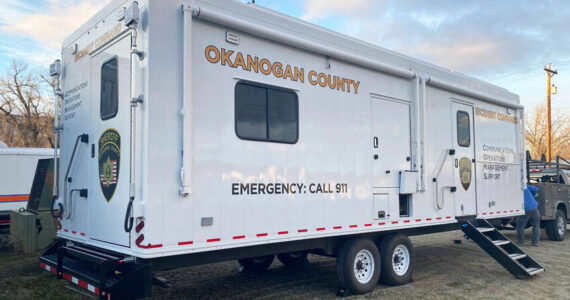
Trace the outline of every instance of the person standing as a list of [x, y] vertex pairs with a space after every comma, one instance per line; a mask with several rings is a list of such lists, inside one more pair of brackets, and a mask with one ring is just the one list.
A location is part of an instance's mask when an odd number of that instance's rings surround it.
[[517, 236], [517, 244], [524, 244], [525, 240], [525, 229], [528, 223], [533, 227], [532, 242], [533, 247], [538, 245], [540, 238], [540, 213], [538, 207], [538, 203], [534, 197], [538, 192], [538, 188], [534, 186], [528, 185], [524, 192], [524, 203], [525, 215], [518, 216], [516, 220]]

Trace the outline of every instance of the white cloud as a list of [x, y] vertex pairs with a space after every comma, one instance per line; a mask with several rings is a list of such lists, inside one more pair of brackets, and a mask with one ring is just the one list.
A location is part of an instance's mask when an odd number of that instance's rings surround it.
[[325, 18], [329, 18], [335, 15], [357, 15], [369, 11], [371, 7], [377, 8], [381, 1], [377, 0], [310, 0], [305, 3], [305, 13], [302, 17], [304, 20], [313, 21]]
[[14, 1], [4, 1], [9, 3], [0, 4], [0, 10], [3, 11], [0, 21], [0, 33], [29, 38], [48, 48], [56, 49], [60, 48], [62, 41], [70, 34], [84, 23], [99, 10], [108, 0], [89, 0], [85, 1], [63, 0], [49, 0], [45, 7], [37, 8], [32, 7], [21, 0]]

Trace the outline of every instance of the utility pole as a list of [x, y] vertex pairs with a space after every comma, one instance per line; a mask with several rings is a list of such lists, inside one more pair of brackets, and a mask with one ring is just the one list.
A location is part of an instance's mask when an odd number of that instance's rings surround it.
[[547, 162], [551, 162], [551, 106], [551, 77], [559, 73], [555, 70], [551, 70], [551, 63], [548, 63], [550, 64], [543, 69], [546, 71], [547, 79], [547, 152], [546, 154]]

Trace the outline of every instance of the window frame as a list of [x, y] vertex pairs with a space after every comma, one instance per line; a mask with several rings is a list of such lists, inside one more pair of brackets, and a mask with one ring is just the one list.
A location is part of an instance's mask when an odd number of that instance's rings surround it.
[[[248, 141], [267, 142], [285, 144], [296, 144], [299, 140], [299, 129], [300, 125], [299, 114], [299, 100], [298, 95], [295, 90], [267, 84], [244, 80], [240, 80], [235, 84], [234, 91], [234, 131], [236, 135], [239, 139]], [[266, 88], [266, 97], [265, 101], [266, 109], [266, 134], [267, 138], [263, 139], [245, 137], [241, 136], [238, 132], [238, 126], [237, 91], [238, 87], [244, 85], [250, 86], [258, 88]], [[295, 99], [296, 130], [295, 134], [297, 138], [293, 141], [287, 141], [277, 140], [269, 138], [269, 94], [269, 90], [275, 90], [290, 93], [294, 95]]]
[[[99, 99], [100, 113], [100, 118], [103, 122], [104, 121], [112, 119], [117, 116], [119, 109], [119, 59], [117, 55], [114, 55], [102, 63], [100, 69], [100, 95]], [[107, 64], [115, 59], [116, 63], [116, 71], [117, 101], [117, 108], [114, 114], [103, 117], [102, 111], [103, 103], [103, 95], [102, 91], [103, 87], [103, 82], [102, 78], [103, 74], [103, 67]]]
[[[470, 115], [467, 111], [461, 110], [457, 110], [456, 115], [456, 139], [458, 146], [467, 148], [471, 146], [471, 120]], [[464, 145], [460, 143], [459, 134], [460, 130], [459, 123], [459, 114], [463, 114], [467, 115], [468, 121], [468, 125], [469, 137], [467, 145]]]

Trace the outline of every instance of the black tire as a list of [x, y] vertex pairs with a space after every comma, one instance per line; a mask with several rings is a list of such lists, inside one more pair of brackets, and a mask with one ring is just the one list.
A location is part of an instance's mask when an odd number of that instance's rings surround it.
[[566, 227], [567, 220], [565, 215], [562, 210], [558, 209], [556, 212], [555, 219], [545, 222], [545, 230], [547, 235], [550, 240], [555, 241], [563, 241], [565, 238], [567, 230], [567, 225]]
[[244, 271], [259, 272], [261, 272], [267, 270], [274, 260], [274, 255], [268, 255], [270, 256], [265, 256], [250, 258], [242, 259], [238, 260], [239, 264], [244, 268]]
[[308, 258], [307, 260], [308, 253], [305, 251], [302, 251], [298, 252], [292, 252], [288, 253], [278, 254], [277, 257], [280, 262], [286, 266], [296, 266], [303, 265], [308, 263]]
[[[379, 245], [379, 249], [381, 254], [381, 261], [382, 265], [381, 276], [382, 282], [388, 285], [395, 286], [406, 284], [412, 281], [412, 276], [414, 260], [414, 250], [411, 242], [405, 234], [393, 234], [387, 236], [382, 239]], [[405, 259], [409, 260], [406, 265]], [[407, 256], [405, 252], [407, 249]]]
[[[337, 273], [341, 286], [347, 289], [354, 294], [364, 294], [374, 289], [379, 279], [381, 266], [380, 255], [376, 246], [371, 240], [357, 238], [345, 241], [337, 255]], [[359, 275], [354, 272], [355, 264], [359, 270]], [[372, 270], [366, 269], [372, 267]]]

